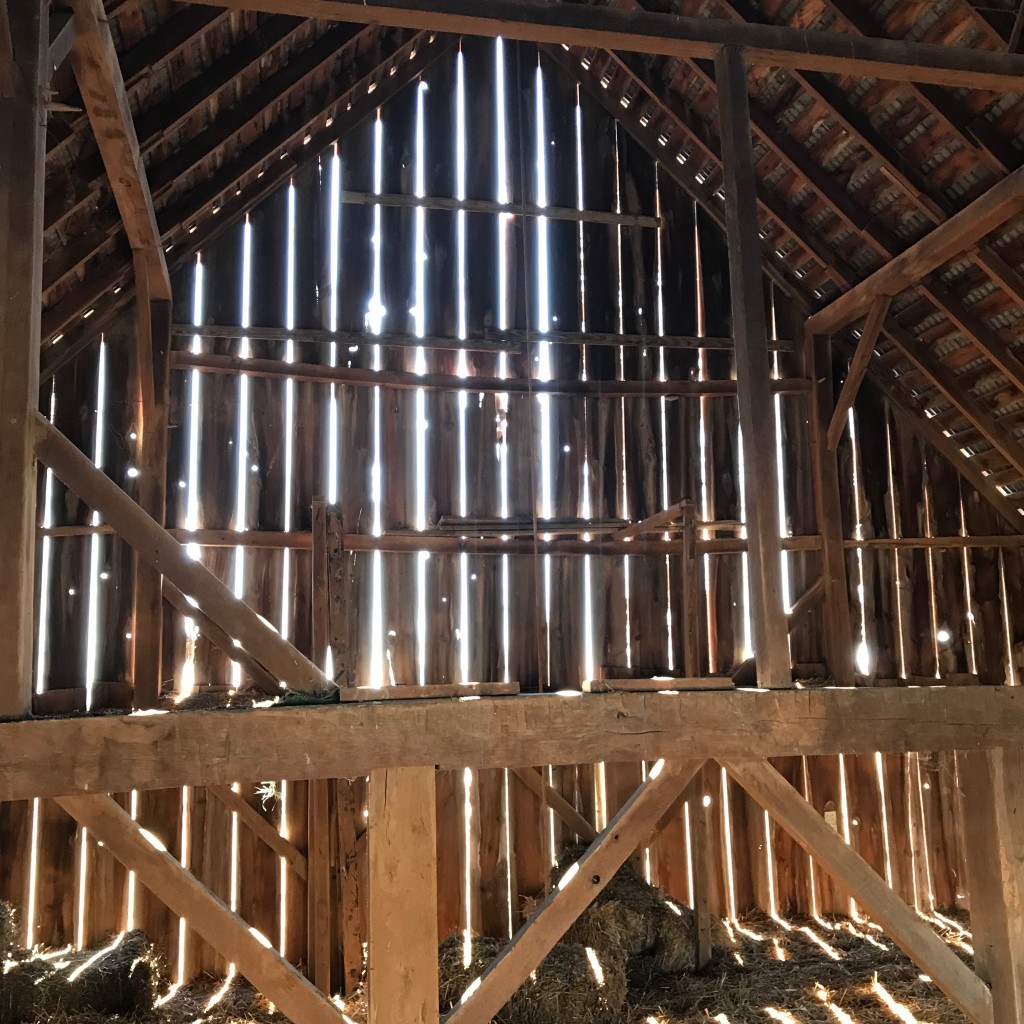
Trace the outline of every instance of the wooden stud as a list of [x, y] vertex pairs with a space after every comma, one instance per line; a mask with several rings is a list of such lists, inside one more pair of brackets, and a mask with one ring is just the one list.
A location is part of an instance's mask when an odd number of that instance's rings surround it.
[[369, 1024], [437, 1024], [439, 1012], [435, 769], [431, 767], [380, 769], [371, 773], [369, 791], [369, 896], [368, 970]]
[[110, 796], [94, 795], [62, 798], [59, 804], [124, 865], [135, 872], [139, 881], [227, 959], [237, 965], [238, 971], [291, 1019], [317, 1024], [341, 1024], [341, 1014], [331, 1000], [317, 991], [275, 951], [269, 939], [253, 933], [249, 926], [222, 901], [181, 866], [177, 860], [153, 841]]
[[[9, 4], [3, 0], [1, 26], [7, 29], [6, 49], [18, 55], [17, 65], [10, 69], [10, 98], [0, 100], [0, 146], [5, 154], [0, 181], [0, 290], [0, 401], [5, 425], [0, 433], [0, 467], [4, 481], [3, 499], [0, 503], [0, 563], [6, 567], [4, 585], [0, 590], [0, 617], [4, 624], [0, 653], [6, 676], [0, 687], [0, 717], [27, 715], [31, 708], [34, 652], [36, 469], [32, 445], [32, 421], [39, 399], [39, 343], [43, 250], [44, 161], [46, 122], [43, 92], [48, 76], [46, 67], [48, 3], [32, 0]], [[0, 68], [9, 60], [0, 51]]]
[[185, 593], [194, 598], [205, 613], [230, 636], [239, 641], [249, 654], [292, 689], [307, 692], [324, 692], [332, 685], [319, 669], [264, 621], [206, 569], [187, 555], [179, 544], [55, 428], [37, 413], [34, 420], [36, 455], [87, 504], [101, 513], [123, 539], [149, 564]]
[[716, 60], [723, 162], [732, 313], [736, 346], [736, 370], [740, 424], [742, 432], [749, 553], [751, 615], [758, 684], [762, 687], [786, 686], [791, 681], [788, 636], [782, 600], [782, 550], [778, 527], [779, 485], [773, 434], [764, 427], [775, 420], [769, 381], [771, 377], [767, 343], [768, 338], [757, 209], [755, 200], [756, 184], [751, 142], [746, 57], [742, 50], [726, 46]]
[[991, 985], [995, 1018], [1001, 1024], [1021, 1024], [1024, 1020], [1024, 962], [1020, 953], [1024, 948], [1024, 751], [1017, 747], [982, 751], [970, 751], [960, 755], [960, 776], [963, 784], [967, 819], [964, 834], [968, 863], [972, 935], [977, 973]]
[[840, 395], [835, 404], [827, 432], [827, 446], [830, 452], [836, 451], [843, 433], [846, 429], [848, 416], [865, 377], [891, 303], [891, 297], [882, 295], [873, 302], [848, 370]]
[[582, 912], [592, 903], [676, 799], [703, 764], [700, 760], [663, 764], [659, 773], [652, 773], [592, 843], [578, 863], [575, 871], [567, 872], [558, 885], [537, 908], [511, 942], [483, 973], [471, 994], [455, 1007], [445, 1019], [445, 1024], [487, 1024], [536, 968]]
[[470, 0], [373, 0], [367, 4], [347, 0], [216, 0], [217, 6], [390, 26], [549, 43], [604, 48], [685, 58], [714, 58], [726, 46], [746, 47], [751, 65], [794, 68], [838, 74], [1008, 92], [1024, 89], [1024, 61], [1013, 55], [909, 42], [865, 38], [772, 25], [734, 24], [718, 19], [661, 14], [539, 6], [517, 0], [496, 0], [484, 10]]
[[843, 546], [841, 497], [836, 456], [827, 449], [826, 433], [832, 413], [832, 369], [829, 340], [807, 333], [805, 337], [803, 360], [805, 370], [813, 375], [815, 387], [808, 424], [814, 486], [815, 517], [822, 541], [822, 575], [824, 590], [824, 640], [828, 668], [839, 685], [852, 685], [854, 681], [854, 644], [845, 551]]
[[844, 842], [839, 835], [790, 784], [767, 761], [724, 761], [727, 771], [830, 875], [853, 895], [862, 909], [875, 918], [889, 936], [975, 1024], [994, 1024], [992, 995], [984, 984], [910, 907], [901, 901], [861, 856]]

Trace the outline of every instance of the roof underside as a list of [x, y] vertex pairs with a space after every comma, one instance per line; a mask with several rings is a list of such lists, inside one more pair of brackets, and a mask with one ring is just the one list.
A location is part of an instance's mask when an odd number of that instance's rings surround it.
[[[448, 40], [426, 33], [225, 11], [166, 0], [106, 0], [170, 266], [180, 265], [317, 151], [419, 75]], [[749, 78], [766, 272], [811, 312], [873, 272], [1024, 163], [1024, 97], [756, 67]], [[1024, 221], [1023, 215], [894, 300], [871, 377], [971, 482], [1015, 520], [1024, 495], [1024, 382], [1009, 380], [986, 353], [1018, 350], [1024, 331]], [[131, 295], [131, 255], [85, 114], [54, 113], [49, 124], [43, 319], [44, 376], [68, 362]], [[718, 222], [723, 221], [714, 64], [591, 50], [548, 50]], [[649, 10], [1005, 51], [1017, 8], [1013, 0], [643, 0]], [[54, 82], [58, 102], [80, 107], [70, 67], [63, 66]], [[639, 0], [611, 0], [611, 7], [639, 8]]]

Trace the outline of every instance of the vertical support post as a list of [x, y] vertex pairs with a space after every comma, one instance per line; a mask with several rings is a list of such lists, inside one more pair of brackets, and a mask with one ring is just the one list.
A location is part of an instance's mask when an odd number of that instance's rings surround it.
[[1002, 1024], [1024, 1024], [1024, 918], [1024, 748], [999, 748], [989, 751], [971, 751], [962, 756], [961, 769], [968, 823], [965, 833], [971, 907], [971, 922], [977, 974], [992, 988], [994, 1018]]
[[716, 58], [732, 312], [740, 425], [742, 432], [749, 558], [751, 616], [759, 687], [781, 687], [791, 685], [788, 633], [782, 598], [782, 547], [778, 529], [779, 485], [773, 432], [767, 428], [775, 416], [770, 386], [771, 375], [752, 146], [745, 56], [742, 48], [726, 46]]
[[0, 559], [6, 578], [0, 592], [0, 621], [5, 622], [0, 641], [0, 660], [4, 666], [4, 678], [0, 685], [0, 717], [27, 715], [31, 709], [34, 640], [36, 492], [37, 488], [33, 420], [38, 403], [41, 318], [45, 134], [49, 3], [44, 0], [0, 0], [9, 24], [14, 63], [12, 96], [0, 100], [0, 145], [6, 157], [0, 167], [0, 277], [0, 470], [5, 484], [0, 505]]
[[370, 861], [368, 959], [369, 1024], [437, 1024], [439, 1016], [435, 770], [432, 766], [376, 770], [371, 773], [369, 795], [369, 855]]
[[[331, 994], [331, 951], [332, 947], [330, 833], [330, 781], [325, 778], [310, 781], [308, 802], [307, 857], [307, 961], [309, 975], [315, 986], [327, 995]], [[329, 627], [328, 590], [328, 548], [326, 507], [322, 498], [313, 498], [312, 509], [312, 653], [314, 662], [321, 663], [327, 648]]]
[[687, 677], [698, 677], [701, 673], [701, 635], [700, 564], [696, 549], [697, 529], [695, 504], [687, 501], [681, 509], [681, 535], [684, 546], [683, 560], [683, 597], [682, 602], [683, 624], [682, 629], [684, 672]]
[[837, 456], [828, 446], [827, 434], [833, 411], [833, 383], [829, 339], [804, 332], [803, 359], [805, 375], [812, 381], [811, 405], [809, 419], [810, 441], [817, 527], [822, 539], [822, 560], [821, 575], [824, 585], [824, 639], [827, 665], [838, 686], [854, 686], [854, 642], [848, 594], [847, 564], [842, 532], [842, 518]]
[[[152, 296], [143, 256], [135, 253], [135, 270], [137, 314], [137, 364], [139, 407], [137, 434], [138, 501], [143, 510], [161, 526], [165, 526], [168, 441], [169, 366], [171, 319], [171, 302]], [[163, 643], [163, 609], [162, 574], [135, 556], [135, 577], [133, 647], [134, 708], [154, 708], [159, 701], [162, 678]]]
[[694, 912], [696, 924], [696, 968], [699, 972], [709, 963], [713, 952], [710, 896], [712, 853], [712, 841], [709, 817], [709, 808], [705, 806], [703, 788], [703, 773], [700, 773], [692, 790], [693, 824], [692, 844], [694, 892]]

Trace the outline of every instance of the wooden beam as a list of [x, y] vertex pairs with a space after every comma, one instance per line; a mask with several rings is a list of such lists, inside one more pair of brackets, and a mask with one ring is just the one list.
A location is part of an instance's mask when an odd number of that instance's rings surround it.
[[304, 880], [308, 877], [307, 858], [244, 798], [228, 786], [211, 786], [208, 791], [227, 809], [238, 816], [239, 821], [264, 842], [281, 858], [298, 877]]
[[1, 0], [0, 5], [0, 99], [15, 97], [17, 87], [17, 77], [19, 73], [15, 60], [11, 26], [7, 0]]
[[[233, 376], [243, 375], [268, 379], [287, 379], [326, 384], [333, 383], [355, 387], [381, 387], [399, 390], [426, 390], [467, 391], [471, 393], [548, 394], [618, 398], [683, 397], [691, 396], [730, 397], [738, 393], [738, 383], [730, 380], [695, 381], [690, 380], [598, 381], [563, 380], [541, 381], [516, 378], [477, 377], [463, 378], [448, 374], [418, 374], [399, 371], [381, 371], [306, 363], [282, 364], [280, 360], [175, 351], [171, 363], [176, 370], [198, 369], [202, 372]], [[782, 378], [765, 383], [770, 394], [802, 394], [811, 390], [808, 380]]]
[[841, 392], [833, 410], [827, 433], [827, 446], [830, 452], [836, 451], [843, 433], [847, 426], [848, 416], [865, 377], [892, 301], [889, 296], [881, 295], [873, 302], [853, 356]]
[[746, 57], [742, 50], [727, 46], [716, 59], [723, 162], [732, 319], [736, 343], [736, 373], [740, 427], [742, 432], [749, 553], [751, 617], [759, 687], [786, 686], [790, 681], [790, 660], [782, 592], [782, 551], [778, 525], [779, 489], [773, 434], [765, 427], [774, 421], [775, 412], [769, 382], [772, 376], [769, 361], [764, 282], [755, 194], [756, 179], [751, 142]]
[[370, 774], [368, 828], [369, 856], [368, 931], [368, 1024], [437, 1024], [439, 999], [437, 888], [437, 826], [435, 768], [427, 767], [377, 769]]
[[151, 298], [170, 300], [171, 290], [162, 242], [119, 63], [101, 0], [70, 0], [74, 12], [75, 38], [71, 52], [72, 65], [131, 248], [143, 260]]
[[133, 548], [146, 563], [162, 574], [184, 593], [195, 599], [203, 612], [278, 679], [294, 690], [311, 693], [326, 692], [334, 686], [320, 670], [204, 567], [192, 559], [178, 543], [56, 429], [37, 413], [34, 422], [36, 456], [90, 507], [101, 512], [122, 539]]
[[[0, 146], [5, 157], [0, 163], [0, 299], [0, 402], [5, 426], [0, 433], [0, 471], [5, 482], [0, 506], [0, 562], [4, 567], [4, 584], [0, 589], [0, 618], [4, 623], [0, 652], [6, 675], [0, 686], [0, 717], [27, 715], [31, 708], [33, 675], [35, 576], [36, 465], [32, 446], [32, 421], [39, 402], [39, 332], [43, 254], [42, 215], [45, 183], [44, 152], [46, 121], [43, 91], [48, 78], [46, 64], [48, 1], [27, 0], [11, 4], [0, 0], [0, 28], [7, 27], [7, 50], [18, 55], [17, 65], [11, 70], [12, 86], [10, 98], [0, 99]], [[9, 59], [0, 51], [0, 67]]]
[[557, 886], [537, 908], [510, 943], [482, 974], [477, 987], [445, 1017], [445, 1024], [487, 1024], [536, 968], [582, 912], [596, 899], [702, 766], [702, 760], [688, 760], [655, 766], [651, 774], [591, 844], [577, 863], [576, 869], [565, 873]]
[[1021, 747], [969, 752], [958, 758], [968, 823], [964, 830], [970, 891], [971, 925], [977, 974], [991, 985], [995, 1016], [999, 1024], [1022, 1024], [1024, 1020], [1024, 905], [1024, 758]]
[[893, 296], [908, 288], [918, 285], [923, 278], [954, 257], [970, 249], [981, 238], [1024, 210], [1024, 167], [1009, 174], [977, 199], [885, 265], [809, 318], [808, 329], [817, 334], [833, 333], [868, 312], [875, 299], [881, 295]]
[[854, 642], [849, 600], [849, 585], [842, 530], [842, 512], [837, 460], [834, 454], [828, 451], [826, 431], [832, 415], [833, 393], [831, 347], [828, 339], [806, 333], [803, 354], [803, 369], [815, 383], [808, 422], [815, 505], [815, 516], [822, 543], [821, 573], [824, 589], [824, 640], [828, 668], [839, 685], [852, 685], [854, 681]]
[[596, 828], [585, 818], [553, 787], [548, 784], [536, 768], [524, 767], [512, 769], [516, 777], [537, 796], [543, 806], [548, 808], [558, 815], [577, 837], [589, 843], [594, 841], [598, 834]]
[[230, 784], [240, 779], [359, 778], [375, 768], [432, 765], [448, 768], [495, 768], [601, 762], [630, 762], [676, 756], [739, 758], [795, 755], [983, 749], [1024, 744], [1024, 691], [1008, 687], [926, 687], [710, 691], [682, 693], [537, 694], [458, 701], [415, 700], [242, 711], [205, 711], [0, 723], [0, 801], [77, 793]]
[[75, 38], [74, 18], [70, 12], [62, 11], [51, 12], [50, 23], [50, 40], [48, 48], [48, 66], [51, 73], [60, 67], [69, 55]]
[[809, 803], [766, 761], [727, 761], [722, 762], [730, 775], [834, 878], [848, 888], [862, 909], [874, 918], [889, 936], [975, 1024], [994, 1024], [992, 996], [985, 984], [969, 969], [917, 913], [905, 904], [859, 854], [844, 842], [839, 835]]
[[148, 834], [108, 795], [64, 797], [59, 804], [122, 864], [136, 873], [139, 881], [175, 914], [187, 920], [190, 927], [227, 960], [236, 964], [240, 973], [291, 1019], [310, 1024], [342, 1024], [342, 1015], [330, 999], [317, 991], [273, 948], [269, 939], [259, 935], [220, 899], [206, 888], [163, 848], [155, 844]]
[[482, 696], [514, 696], [520, 693], [520, 685], [517, 681], [502, 682], [467, 683], [463, 684], [441, 683], [423, 686], [411, 685], [395, 685], [376, 687], [366, 685], [345, 687], [339, 691], [338, 698], [341, 703], [369, 701], [460, 699]]
[[[136, 422], [137, 496], [140, 505], [161, 528], [165, 524], [168, 451], [169, 373], [171, 305], [169, 301], [152, 297], [144, 258], [136, 256], [136, 364], [139, 413]], [[133, 627], [133, 678], [135, 707], [150, 708], [157, 706], [161, 694], [163, 658], [163, 622], [162, 575], [136, 555]]]
[[693, 502], [688, 499], [684, 499], [659, 512], [655, 513], [641, 521], [635, 522], [611, 534], [611, 538], [618, 541], [625, 540], [651, 533], [663, 532], [669, 526], [682, 518], [685, 509], [693, 507]]
[[251, 686], [269, 695], [276, 695], [280, 688], [280, 682], [246, 651], [235, 644], [233, 638], [198, 608], [193, 606], [182, 592], [168, 580], [163, 580], [161, 588], [162, 597], [183, 616], [190, 618], [196, 623], [200, 632], [219, 650], [232, 661], [237, 661], [251, 678]]
[[798, 625], [802, 617], [817, 603], [825, 596], [825, 582], [824, 577], [819, 576], [815, 581], [800, 597], [793, 605], [787, 616], [787, 621], [790, 632]]
[[518, 0], [491, 0], [485, 10], [471, 0], [372, 0], [366, 4], [347, 0], [198, 0], [235, 9], [250, 9], [309, 17], [483, 36], [651, 53], [683, 59], [694, 57], [714, 58], [726, 46], [746, 47], [751, 65], [794, 68], [861, 77], [924, 82], [956, 88], [986, 89], [998, 92], [1012, 92], [1024, 89], [1024, 60], [1003, 54], [911, 42], [871, 39], [787, 27], [733, 24], [719, 19], [584, 8], [571, 4], [522, 2]]

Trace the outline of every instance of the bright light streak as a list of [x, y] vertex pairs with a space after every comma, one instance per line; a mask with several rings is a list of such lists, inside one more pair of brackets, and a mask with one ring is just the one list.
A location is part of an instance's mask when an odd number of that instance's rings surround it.
[[[99, 668], [100, 648], [100, 607], [102, 600], [100, 589], [101, 562], [105, 539], [97, 532], [90, 537], [90, 557], [87, 626], [87, 639], [85, 673], [86, 711], [92, 708], [93, 691]], [[107, 342], [101, 339], [97, 369], [97, 382], [93, 462], [97, 469], [103, 470], [104, 460], [104, 439], [106, 431], [107, 355]], [[97, 526], [102, 522], [98, 511], [92, 511], [92, 525]]]

